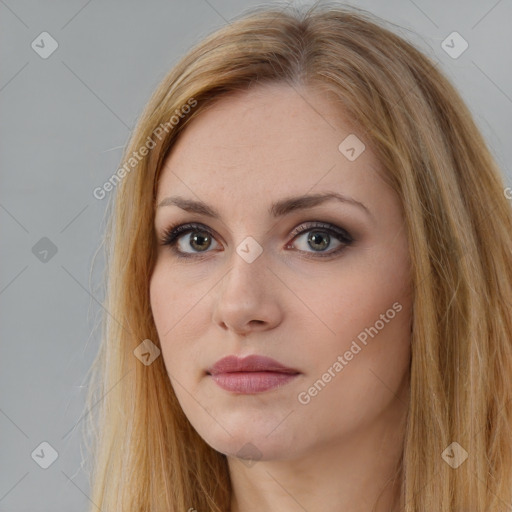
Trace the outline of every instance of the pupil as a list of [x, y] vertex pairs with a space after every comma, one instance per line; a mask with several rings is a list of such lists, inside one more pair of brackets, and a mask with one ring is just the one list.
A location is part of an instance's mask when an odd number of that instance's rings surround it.
[[[311, 232], [310, 236], [308, 238], [308, 242], [312, 242], [316, 244], [320, 244], [322, 246], [319, 248], [323, 249], [329, 245], [330, 237], [326, 234], [322, 234], [322, 232]], [[322, 238], [324, 242], [322, 244]]]
[[193, 245], [198, 243], [200, 247], [194, 247], [195, 249], [202, 250], [209, 247], [210, 243], [205, 247], [200, 245], [205, 242], [209, 242], [210, 240], [208, 235], [203, 236], [201, 235], [191, 235], [192, 240], [191, 241]]

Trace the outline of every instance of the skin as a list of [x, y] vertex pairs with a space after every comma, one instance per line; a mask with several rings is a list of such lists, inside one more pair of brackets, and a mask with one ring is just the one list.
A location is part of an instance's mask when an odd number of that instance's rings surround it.
[[[189, 260], [176, 258], [169, 245], [159, 245], [150, 284], [150, 299], [166, 369], [182, 409], [197, 432], [211, 447], [227, 456], [233, 490], [231, 512], [350, 510], [370, 512], [380, 494], [375, 511], [390, 512], [400, 484], [388, 485], [403, 447], [403, 429], [408, 407], [412, 297], [410, 263], [404, 219], [397, 196], [378, 175], [379, 163], [368, 146], [355, 161], [349, 161], [337, 147], [354, 129], [326, 93], [309, 88], [295, 89], [283, 84], [271, 84], [224, 97], [190, 124], [165, 160], [157, 191], [157, 204], [172, 194], [204, 202], [218, 210], [222, 220], [185, 211], [175, 205], [156, 207], [155, 231], [159, 241], [172, 223], [202, 222], [212, 233], [211, 242], [190, 243], [190, 233], [182, 234], [178, 248], [192, 256]], [[279, 388], [256, 394], [237, 394], [221, 389], [204, 371], [218, 360], [229, 354], [269, 356], [300, 372], [298, 377]], [[299, 403], [298, 394], [308, 390], [350, 347], [359, 334], [376, 323], [397, 301], [403, 308], [351, 359], [307, 404]], [[370, 213], [355, 205], [334, 200], [274, 219], [268, 212], [272, 202], [291, 196], [333, 191], [350, 197], [364, 204]], [[318, 252], [331, 252], [344, 244], [331, 235], [329, 246], [321, 250], [321, 243], [330, 237], [321, 229], [311, 227], [296, 237], [290, 235], [295, 227], [316, 221], [329, 223], [346, 230], [356, 240], [339, 254], [324, 258]], [[235, 250], [250, 235], [264, 250], [251, 264], [244, 260]], [[246, 443], [253, 445], [253, 462], [236, 457]], [[308, 235], [320, 231], [320, 242], [308, 242]]]

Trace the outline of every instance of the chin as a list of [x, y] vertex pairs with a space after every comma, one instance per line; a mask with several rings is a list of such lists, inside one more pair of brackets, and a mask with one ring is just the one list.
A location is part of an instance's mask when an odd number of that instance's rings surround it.
[[270, 426], [268, 421], [264, 421], [259, 424], [253, 421], [247, 421], [235, 426], [231, 424], [222, 423], [226, 430], [225, 430], [215, 422], [215, 428], [208, 427], [205, 432], [198, 430], [198, 432], [208, 445], [217, 451], [227, 456], [236, 458], [254, 460], [268, 460], [289, 458], [291, 453], [297, 447], [292, 445], [295, 436], [285, 429], [280, 432], [274, 429], [278, 423], [274, 423]]

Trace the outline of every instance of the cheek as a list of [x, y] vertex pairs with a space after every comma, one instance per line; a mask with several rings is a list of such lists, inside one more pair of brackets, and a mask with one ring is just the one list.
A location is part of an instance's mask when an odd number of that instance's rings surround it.
[[372, 328], [377, 322], [377, 329], [382, 332], [390, 330], [391, 325], [408, 325], [412, 301], [411, 288], [408, 284], [408, 275], [393, 273], [388, 269], [372, 268], [368, 267], [360, 272], [354, 271], [337, 277], [333, 275], [326, 283], [321, 296], [317, 293], [317, 298], [313, 303], [312, 307], [321, 312], [321, 318], [328, 329], [322, 330], [329, 336], [347, 340], [357, 336], [366, 329]]
[[[332, 425], [332, 431], [349, 430], [371, 424], [386, 408], [396, 406], [400, 408], [408, 402], [403, 394], [407, 389], [407, 376], [410, 363], [410, 326], [412, 302], [407, 288], [400, 283], [391, 286], [385, 277], [367, 275], [362, 286], [361, 279], [345, 280], [346, 288], [332, 296], [322, 318], [334, 333], [329, 332], [324, 339], [314, 337], [303, 345], [303, 361], [312, 361], [307, 377], [300, 388], [302, 404], [309, 400], [309, 404], [300, 406], [311, 417], [316, 417], [312, 435], [320, 436], [324, 425]], [[308, 332], [313, 333], [313, 329], [309, 327]]]
[[[190, 307], [187, 303], [190, 294], [184, 293], [175, 274], [170, 272], [162, 265], [157, 263], [151, 278], [149, 289], [151, 307], [155, 324], [162, 350], [162, 356], [169, 372], [173, 374], [172, 361], [180, 360], [179, 353], [181, 344], [176, 344], [173, 340], [182, 340], [181, 330], [183, 327], [186, 314]], [[169, 355], [170, 350], [176, 357], [170, 358]]]
[[201, 307], [200, 298], [208, 292], [206, 285], [194, 280], [184, 279], [183, 274], [170, 266], [162, 258], [155, 266], [149, 285], [150, 302], [156, 327], [161, 338], [161, 342], [165, 342], [168, 337], [185, 326], [192, 315], [197, 319], [197, 312]]
[[161, 266], [157, 265], [152, 275], [149, 288], [151, 308], [155, 324], [162, 345], [165, 340], [167, 332], [172, 329], [180, 314], [179, 310], [182, 306], [178, 300], [176, 283], [173, 283]]
[[338, 304], [345, 302], [342, 308], [337, 307], [324, 311], [324, 320], [331, 330], [324, 336], [313, 336], [315, 330], [312, 323], [309, 327], [305, 326], [303, 332], [311, 332], [310, 340], [304, 339], [303, 350], [303, 360], [315, 362], [312, 366], [313, 371], [308, 375], [308, 382], [317, 379], [337, 362], [343, 366], [334, 368], [334, 372], [343, 377], [347, 387], [338, 388], [340, 392], [356, 396], [365, 389], [370, 392], [374, 386], [388, 386], [391, 390], [399, 387], [404, 373], [407, 369], [410, 361], [411, 315], [411, 302], [409, 296], [390, 293], [378, 295], [366, 289], [366, 293], [350, 295], [352, 300], [347, 301], [341, 296]]
[[308, 353], [307, 360], [316, 361], [315, 374], [308, 377], [316, 379], [337, 361], [338, 356], [345, 356], [342, 370], [337, 373], [348, 384], [347, 388], [340, 386], [337, 392], [357, 396], [364, 391], [373, 393], [386, 386], [392, 389], [398, 388], [409, 365], [412, 309], [413, 300], [407, 258], [400, 259], [400, 253], [391, 256], [385, 252], [379, 255], [375, 252], [371, 258], [362, 259], [347, 271], [321, 280], [321, 294], [316, 287], [316, 294], [309, 293], [311, 311], [319, 312], [319, 321], [311, 315], [303, 332], [310, 332], [309, 341], [304, 340], [304, 348]]
[[205, 280], [201, 281], [186, 279], [183, 273], [169, 268], [165, 261], [156, 263], [149, 285], [150, 302], [154, 321], [160, 342], [164, 363], [171, 379], [174, 375], [180, 381], [195, 378], [195, 373], [190, 373], [190, 368], [183, 364], [184, 361], [201, 361], [204, 356], [199, 345], [200, 340], [204, 338], [204, 333], [208, 327], [209, 316], [207, 295], [212, 285], [208, 287]]

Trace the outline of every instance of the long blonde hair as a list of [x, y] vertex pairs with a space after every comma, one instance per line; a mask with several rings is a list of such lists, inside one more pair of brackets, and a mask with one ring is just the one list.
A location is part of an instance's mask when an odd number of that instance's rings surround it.
[[[410, 403], [400, 471], [403, 512], [502, 511], [512, 500], [512, 318], [512, 209], [505, 196], [502, 176], [466, 105], [432, 60], [365, 11], [331, 2], [287, 10], [266, 6], [250, 11], [195, 45], [162, 80], [144, 110], [123, 155], [123, 167], [101, 193], [115, 199], [104, 239], [106, 260], [106, 292], [100, 349], [91, 370], [86, 433], [93, 466], [91, 473], [91, 511], [173, 511], [226, 512], [230, 509], [231, 489], [226, 457], [206, 444], [187, 420], [176, 398], [161, 356], [146, 366], [133, 353], [144, 339], [160, 345], [151, 311], [148, 288], [155, 257], [154, 203], [161, 163], [184, 127], [221, 96], [264, 83], [283, 83], [321, 88], [336, 99], [385, 167], [387, 180], [400, 198], [407, 229], [414, 279], [414, 303]], [[457, 469], [443, 460], [442, 453], [455, 441], [469, 456]]]

